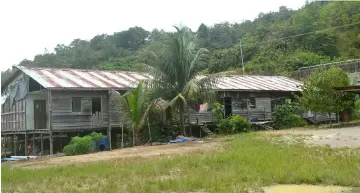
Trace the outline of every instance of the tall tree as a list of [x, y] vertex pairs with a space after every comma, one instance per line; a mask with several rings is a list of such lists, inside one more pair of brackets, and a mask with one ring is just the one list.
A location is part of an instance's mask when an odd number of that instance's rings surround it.
[[198, 77], [194, 69], [198, 65], [200, 61], [205, 62], [208, 60], [208, 51], [203, 48], [197, 49], [197, 46], [195, 42], [195, 38], [188, 28], [180, 28], [176, 27], [176, 32], [174, 38], [166, 44], [164, 53], [159, 56], [154, 64], [148, 67], [146, 70], [153, 78], [147, 82], [152, 89], [153, 87], [152, 97], [155, 98], [162, 97], [163, 99], [170, 100], [170, 105], [175, 112], [179, 113], [179, 117], [181, 132], [181, 134], [185, 135], [185, 111], [187, 107], [187, 100], [196, 99], [201, 96], [204, 96], [207, 100], [211, 94], [210, 88], [216, 80], [216, 75], [207, 76], [202, 78]]
[[[310, 75], [309, 79], [302, 87], [302, 95], [300, 98], [300, 103], [305, 110], [309, 110], [313, 112], [327, 113], [330, 117], [331, 113], [332, 113], [341, 111], [348, 107], [352, 104], [352, 97], [348, 94], [343, 92], [339, 92], [334, 89], [336, 87], [342, 87], [350, 85], [350, 80], [347, 74], [341, 69], [336, 67], [333, 67], [324, 71], [315, 72]], [[331, 124], [331, 118], [330, 121]]]
[[209, 46], [209, 31], [208, 27], [204, 24], [202, 23], [199, 27], [197, 31], [197, 38], [198, 36], [199, 45], [200, 47], [204, 47], [205, 48]]

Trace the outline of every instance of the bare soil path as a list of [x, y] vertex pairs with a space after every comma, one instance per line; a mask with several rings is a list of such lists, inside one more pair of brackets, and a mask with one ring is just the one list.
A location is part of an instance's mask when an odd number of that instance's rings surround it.
[[217, 138], [201, 142], [198, 141], [164, 145], [152, 146], [139, 146], [132, 148], [116, 149], [116, 150], [100, 152], [82, 155], [71, 156], [51, 157], [45, 157], [32, 160], [20, 161], [5, 163], [15, 167], [32, 168], [42, 168], [68, 165], [103, 161], [117, 159], [136, 157], [152, 157], [161, 156], [180, 155], [196, 151], [209, 151], [214, 149], [220, 147], [220, 142], [224, 139]]
[[316, 130], [308, 129], [298, 129], [288, 130], [268, 131], [264, 132], [271, 135], [284, 135], [288, 134], [299, 135], [306, 135], [305, 142], [311, 145], [328, 145], [333, 148], [344, 147], [360, 147], [360, 126], [354, 126], [356, 127], [351, 127], [328, 129], [320, 129]]

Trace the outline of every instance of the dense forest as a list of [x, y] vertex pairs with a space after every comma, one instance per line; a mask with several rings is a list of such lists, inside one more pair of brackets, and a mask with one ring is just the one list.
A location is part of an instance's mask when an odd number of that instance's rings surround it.
[[[241, 73], [241, 63], [240, 44], [243, 51], [243, 60], [247, 74], [282, 75], [289, 76], [294, 71], [300, 67], [335, 61], [360, 58], [360, 2], [308, 2], [298, 10], [292, 10], [283, 6], [276, 12], [260, 13], [254, 21], [245, 21], [241, 23], [230, 23], [226, 22], [208, 26], [202, 23], [195, 32], [198, 47], [209, 49], [209, 58], [202, 66], [198, 66], [197, 71], [201, 73], [212, 73], [230, 70], [234, 70]], [[57, 45], [53, 52], [45, 51], [44, 53], [36, 55], [33, 60], [23, 60], [18, 64], [26, 66], [69, 68], [77, 68], [136, 71], [140, 69], [142, 65], [151, 63], [154, 58], [161, 53], [164, 48], [164, 43], [174, 34], [163, 30], [155, 29], [150, 32], [140, 27], [135, 26], [126, 30], [109, 35], [105, 34], [95, 36], [90, 40], [75, 39], [68, 45]], [[1, 73], [2, 83], [11, 73], [10, 69]]]

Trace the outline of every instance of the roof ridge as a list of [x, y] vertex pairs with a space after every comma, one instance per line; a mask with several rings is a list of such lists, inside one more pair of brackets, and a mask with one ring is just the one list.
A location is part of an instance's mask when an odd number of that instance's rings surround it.
[[87, 69], [71, 68], [61, 68], [45, 67], [37, 67], [27, 66], [23, 66], [15, 65], [17, 66], [13, 66], [20, 69], [26, 68], [24, 69], [30, 69], [47, 70], [45, 69], [54, 70], [69, 70], [86, 71], [93, 71], [110, 72], [120, 72], [131, 73], [135, 73], [144, 74], [141, 72], [132, 71], [118, 70], [108, 70], [92, 69]]

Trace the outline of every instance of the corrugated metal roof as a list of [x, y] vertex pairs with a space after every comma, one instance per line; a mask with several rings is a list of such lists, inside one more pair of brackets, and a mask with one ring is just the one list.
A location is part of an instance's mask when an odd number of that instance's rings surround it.
[[138, 84], [140, 80], [148, 79], [145, 75], [138, 73], [134, 72], [122, 71], [111, 71], [95, 70], [73, 69], [66, 69], [44, 68], [17, 66], [15, 67], [18, 68], [26, 74], [28, 75], [44, 87], [47, 88], [73, 88], [106, 89], [110, 88], [119, 89], [126, 89], [134, 87]]
[[[120, 71], [89, 70], [77, 69], [66, 69], [44, 68], [15, 66], [38, 82], [45, 88], [72, 88], [77, 89], [81, 88], [96, 89], [106, 89], [110, 88], [119, 89], [126, 89], [136, 87], [140, 80], [146, 79], [151, 76], [147, 76], [138, 72]], [[289, 78], [278, 76], [269, 76], [232, 75], [219, 78], [214, 87], [215, 90], [232, 90], [255, 91], [288, 91], [286, 92], [300, 91], [301, 82]], [[198, 78], [205, 77], [203, 76], [199, 76]]]
[[276, 76], [254, 76], [246, 75], [242, 76], [238, 75], [232, 75], [230, 76], [225, 76], [218, 79], [214, 89], [217, 90], [242, 90], [247, 91], [245, 90], [252, 91], [281, 91], [292, 92], [301, 91], [300, 85], [301, 87], [302, 83], [300, 82], [286, 77]]

